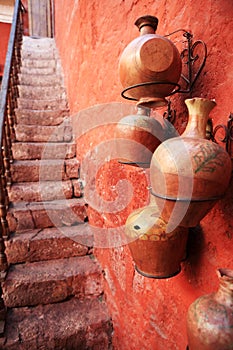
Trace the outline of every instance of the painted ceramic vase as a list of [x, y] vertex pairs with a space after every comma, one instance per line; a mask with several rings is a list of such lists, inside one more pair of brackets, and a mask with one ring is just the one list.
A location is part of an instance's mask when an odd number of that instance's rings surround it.
[[128, 115], [123, 118], [117, 123], [114, 136], [116, 147], [116, 151], [120, 161], [123, 163], [142, 167], [149, 168], [152, 156], [156, 148], [166, 139], [175, 135], [175, 129], [171, 129], [166, 121], [167, 120], [160, 120], [150, 117], [150, 109], [138, 107], [138, 111], [137, 114]]
[[228, 154], [221, 146], [206, 139], [206, 125], [209, 117], [209, 113], [216, 104], [215, 101], [202, 98], [192, 98], [185, 101], [189, 111], [189, 118], [186, 130], [181, 137], [176, 137], [165, 141], [157, 148], [152, 157], [150, 169], [151, 192], [155, 196], [155, 200], [161, 211], [162, 217], [170, 223], [174, 227], [179, 225], [189, 227], [195, 227], [200, 221], [224, 194], [229, 184], [231, 173], [231, 160]]
[[167, 233], [166, 230], [166, 223], [159, 215], [159, 211], [157, 206], [151, 205], [137, 210], [130, 214], [126, 222], [126, 234], [129, 241], [128, 245], [130, 249], [132, 257], [135, 263], [135, 269], [141, 274], [146, 277], [155, 278], [168, 278], [177, 275], [181, 269], [180, 263], [184, 258], [186, 254], [186, 246], [188, 235], [188, 229], [183, 227], [177, 227], [174, 231]]
[[[119, 69], [120, 79], [123, 87], [128, 88], [128, 93], [131, 98], [138, 100], [140, 105], [156, 108], [155, 107], [163, 106], [167, 104], [165, 97], [169, 95], [174, 89], [180, 78], [182, 65], [180, 55], [175, 45], [165, 37], [155, 34], [157, 28], [158, 20], [156, 17], [150, 16], [143, 16], [138, 18], [135, 24], [140, 30], [140, 36], [132, 41], [124, 50], [120, 58]], [[136, 86], [134, 85], [145, 83], [144, 86]]]
[[187, 329], [189, 350], [229, 350], [233, 348], [233, 270], [220, 268], [217, 272], [219, 280], [219, 288], [217, 292], [207, 295], [202, 296], [192, 303], [189, 308], [187, 316]]

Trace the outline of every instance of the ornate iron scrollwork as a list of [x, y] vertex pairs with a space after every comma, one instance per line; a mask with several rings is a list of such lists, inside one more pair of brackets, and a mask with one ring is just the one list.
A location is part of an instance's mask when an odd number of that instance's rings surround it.
[[211, 133], [211, 138], [214, 142], [219, 143], [225, 143], [225, 148], [232, 159], [233, 157], [233, 113], [230, 113], [227, 123], [227, 125], [222, 124], [216, 125], [213, 129]]

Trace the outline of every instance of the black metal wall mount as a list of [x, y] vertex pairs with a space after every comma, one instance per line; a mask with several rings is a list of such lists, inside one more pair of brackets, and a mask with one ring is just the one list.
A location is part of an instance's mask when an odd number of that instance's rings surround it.
[[218, 124], [214, 128], [211, 120], [212, 127], [210, 131], [210, 139], [214, 142], [218, 143], [223, 143], [225, 144], [225, 148], [232, 160], [233, 158], [233, 113], [230, 113], [228, 120], [226, 125], [222, 124]]
[[[174, 34], [179, 32], [183, 32], [183, 37], [186, 39], [187, 47], [181, 51], [180, 55], [183, 63], [187, 66], [187, 74], [181, 73], [181, 77], [185, 83], [185, 89], [181, 88], [173, 93], [192, 93], [193, 88], [205, 65], [207, 57], [207, 47], [205, 43], [201, 40], [196, 40], [198, 41], [193, 42], [193, 35], [188, 31], [184, 29], [179, 29], [175, 31], [165, 36], [165, 37], [170, 36]], [[196, 71], [194, 68], [195, 64], [197, 66]]]
[[[181, 31], [183, 32], [183, 36], [186, 38], [187, 43], [187, 47], [181, 53], [181, 58], [185, 65], [187, 65], [187, 75], [182, 73], [181, 76], [186, 85], [185, 89], [180, 89], [174, 92], [191, 94], [194, 86], [202, 71], [205, 65], [207, 57], [207, 46], [202, 40], [198, 40], [193, 43], [193, 35], [189, 32], [183, 29], [179, 29], [165, 36], [169, 36]], [[222, 124], [216, 125], [214, 128], [212, 119], [209, 119], [206, 132], [207, 132], [207, 138], [217, 143], [221, 143], [225, 144], [225, 149], [233, 160], [233, 113], [230, 113], [228, 120], [226, 125]], [[171, 108], [171, 100], [168, 101], [167, 111], [163, 113], [164, 118], [168, 119], [174, 125], [176, 118], [176, 110]], [[198, 68], [194, 71], [194, 64], [198, 62]]]

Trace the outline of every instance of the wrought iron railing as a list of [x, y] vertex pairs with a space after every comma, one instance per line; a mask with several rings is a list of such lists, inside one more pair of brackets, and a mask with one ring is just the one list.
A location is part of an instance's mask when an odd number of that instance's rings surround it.
[[[4, 279], [7, 268], [7, 261], [5, 253], [5, 247], [4, 240], [8, 238], [9, 234], [9, 230], [7, 220], [7, 211], [9, 206], [8, 187], [11, 183], [11, 174], [12, 150], [11, 146], [15, 136], [14, 126], [15, 124], [15, 109], [17, 108], [18, 86], [18, 75], [21, 63], [21, 49], [23, 33], [23, 16], [24, 8], [20, 0], [16, 0], [8, 45], [0, 93], [0, 139], [1, 143], [0, 156], [0, 282]], [[0, 290], [0, 337], [3, 333], [4, 313], [4, 305], [1, 296], [1, 287]]]

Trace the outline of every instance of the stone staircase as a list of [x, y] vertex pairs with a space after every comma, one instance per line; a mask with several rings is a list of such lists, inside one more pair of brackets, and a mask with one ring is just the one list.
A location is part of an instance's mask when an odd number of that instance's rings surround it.
[[86, 206], [81, 194], [78, 178], [79, 164], [75, 157], [75, 144], [69, 119], [69, 114], [60, 65], [54, 40], [47, 38], [35, 39], [24, 36], [23, 41], [18, 104], [16, 112], [16, 139], [13, 145], [12, 184], [9, 194], [11, 204], [7, 219], [11, 233], [10, 237], [6, 242], [6, 253], [10, 267], [6, 278], [2, 285], [4, 302], [7, 307], [7, 317], [4, 341], [0, 348], [4, 350], [51, 350], [78, 350], [87, 349], [100, 350], [111, 349], [111, 339], [112, 327], [103, 292], [103, 277], [101, 269], [92, 252], [92, 235], [87, 222]]

